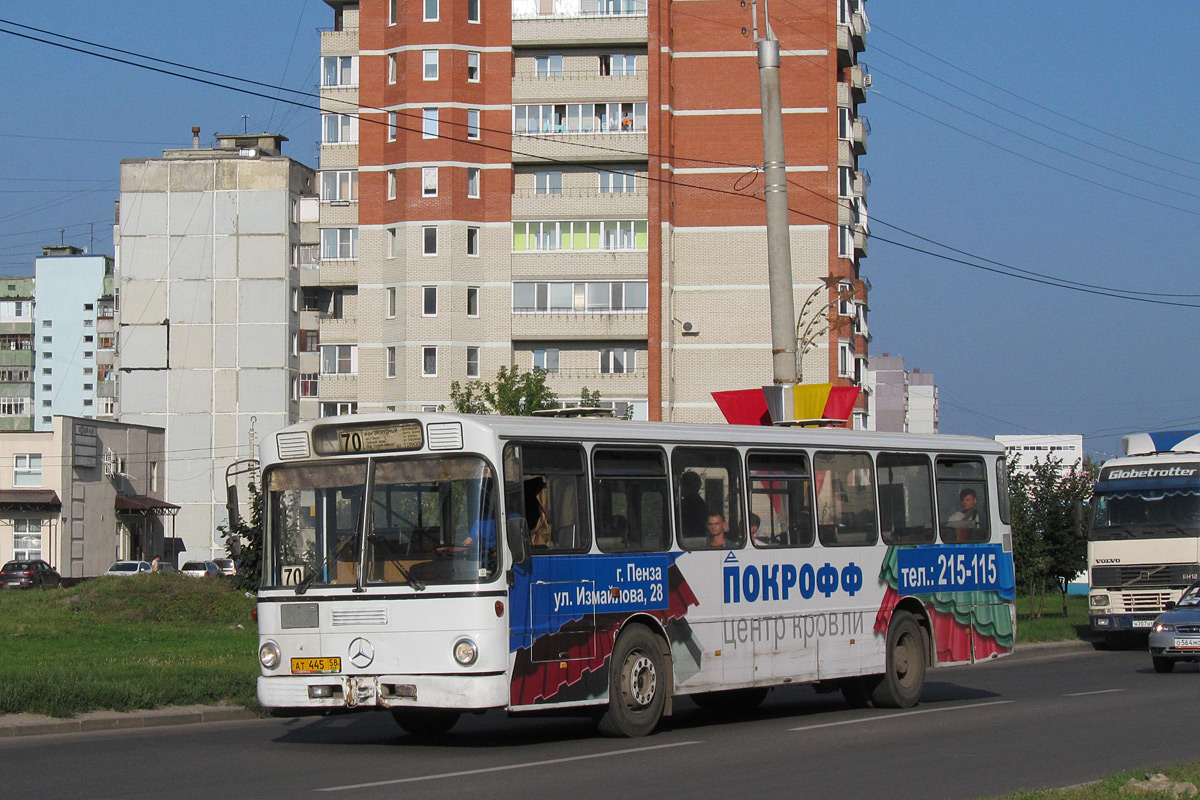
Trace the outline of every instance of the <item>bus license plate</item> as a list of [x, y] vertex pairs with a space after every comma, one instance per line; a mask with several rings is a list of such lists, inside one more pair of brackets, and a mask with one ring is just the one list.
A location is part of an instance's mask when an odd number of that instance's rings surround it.
[[1176, 638], [1174, 642], [1174, 647], [1178, 649], [1200, 648], [1200, 638]]
[[1152, 626], [1154, 620], [1135, 620], [1131, 623], [1133, 628], [1148, 628]]
[[317, 658], [291, 658], [291, 674], [327, 674], [341, 672], [341, 657], [321, 657]]

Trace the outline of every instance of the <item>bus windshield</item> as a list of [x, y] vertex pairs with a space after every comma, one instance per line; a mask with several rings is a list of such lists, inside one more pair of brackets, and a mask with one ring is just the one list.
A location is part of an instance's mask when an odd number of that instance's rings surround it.
[[496, 479], [489, 464], [479, 457], [425, 458], [380, 459], [375, 462], [369, 504], [362, 501], [367, 495], [367, 462], [275, 467], [266, 474], [269, 547], [273, 557], [271, 570], [264, 574], [264, 586], [356, 586], [360, 579], [366, 584], [401, 584], [420, 589], [427, 583], [476, 582], [493, 578], [498, 567]]
[[1094, 515], [1089, 537], [1093, 541], [1200, 536], [1200, 494], [1188, 492], [1170, 493], [1126, 493], [1116, 494], [1100, 493], [1093, 496]]

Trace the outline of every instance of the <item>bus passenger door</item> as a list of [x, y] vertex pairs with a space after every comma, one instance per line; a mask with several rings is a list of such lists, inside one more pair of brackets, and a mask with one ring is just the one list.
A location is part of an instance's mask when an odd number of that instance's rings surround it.
[[595, 611], [595, 581], [587, 573], [591, 565], [586, 556], [542, 556], [533, 558], [533, 572], [529, 586], [532, 642], [531, 661], [538, 662], [589, 660], [595, 655], [596, 616]]

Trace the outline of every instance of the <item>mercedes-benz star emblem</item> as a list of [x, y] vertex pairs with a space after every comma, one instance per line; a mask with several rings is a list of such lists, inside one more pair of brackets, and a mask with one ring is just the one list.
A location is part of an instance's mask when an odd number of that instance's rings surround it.
[[375, 653], [372, 645], [366, 638], [357, 638], [351, 642], [348, 650], [349, 656], [349, 660], [355, 667], [364, 668], [370, 665], [373, 661]]

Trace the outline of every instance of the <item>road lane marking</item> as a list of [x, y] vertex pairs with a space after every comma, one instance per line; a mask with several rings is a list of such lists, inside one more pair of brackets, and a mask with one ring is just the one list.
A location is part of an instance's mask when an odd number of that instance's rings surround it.
[[698, 741], [685, 741], [675, 743], [656, 745], [644, 747], [552, 759], [453, 772], [331, 787], [321, 788], [315, 791], [332, 792], [444, 779], [567, 763], [586, 760], [642, 753], [703, 743]]
[[1115, 688], [1110, 689], [1082, 692], [1064, 694], [1063, 697], [1076, 697], [1121, 692], [1126, 690], [1122, 688]]
[[916, 715], [1001, 705], [1016, 702], [1012, 700], [1002, 700], [947, 707], [931, 708], [863, 718], [805, 726], [789, 729], [793, 731], [804, 731], [883, 720], [905, 717]]

